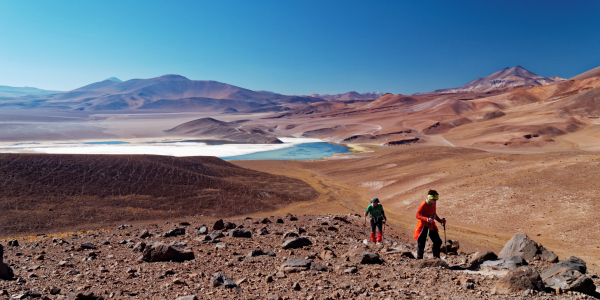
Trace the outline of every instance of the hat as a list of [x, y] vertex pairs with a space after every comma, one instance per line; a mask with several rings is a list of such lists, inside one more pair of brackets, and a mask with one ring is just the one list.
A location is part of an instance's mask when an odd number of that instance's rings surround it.
[[371, 203], [378, 202], [379, 202], [379, 199], [377, 197], [373, 197], [375, 198], [371, 199]]

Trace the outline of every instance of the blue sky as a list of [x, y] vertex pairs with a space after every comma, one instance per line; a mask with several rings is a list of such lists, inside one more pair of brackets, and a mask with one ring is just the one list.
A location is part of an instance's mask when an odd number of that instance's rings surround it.
[[255, 90], [268, 90], [284, 94], [341, 93], [353, 90], [360, 92], [376, 91], [409, 94], [457, 86], [507, 67], [520, 65], [541, 76], [571, 77], [600, 65], [600, 1], [514, 1], [446, 1], [272, 1], [135, 1], [34, 1], [0, 0], [0, 85], [27, 86], [58, 90], [69, 90], [114, 76], [123, 80], [154, 77], [166, 74], [179, 74], [195, 80], [215, 80]]

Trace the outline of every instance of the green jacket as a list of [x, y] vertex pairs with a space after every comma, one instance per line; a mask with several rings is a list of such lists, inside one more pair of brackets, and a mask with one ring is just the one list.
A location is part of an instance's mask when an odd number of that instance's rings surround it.
[[370, 217], [373, 218], [377, 219], [378, 218], [382, 215], [384, 219], [385, 217], [384, 209], [380, 203], [378, 206], [373, 206], [371, 203], [367, 208], [366, 212], [369, 213]]

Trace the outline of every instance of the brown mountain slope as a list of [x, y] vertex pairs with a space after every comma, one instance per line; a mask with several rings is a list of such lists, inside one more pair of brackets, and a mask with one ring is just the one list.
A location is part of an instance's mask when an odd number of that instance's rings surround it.
[[591, 78], [600, 76], [600, 67], [593, 68], [595, 69], [590, 70], [578, 75], [571, 78], [569, 79], [572, 80], [579, 80]]
[[212, 118], [203, 118], [187, 122], [165, 131], [165, 132], [176, 135], [201, 137], [207, 139], [217, 139], [226, 140], [244, 143], [253, 143], [278, 144], [282, 143], [280, 140], [268, 133], [258, 128], [254, 128], [250, 131], [245, 131], [240, 124], [244, 124], [245, 120], [229, 122], [220, 121]]
[[308, 200], [317, 196], [317, 192], [302, 181], [241, 168], [214, 157], [175, 157], [140, 155], [58, 155], [0, 154], [0, 208], [3, 213], [0, 219], [0, 235], [4, 235], [22, 232], [36, 232], [86, 224], [155, 219], [179, 216], [208, 215], [229, 216], [274, 209], [293, 202]]

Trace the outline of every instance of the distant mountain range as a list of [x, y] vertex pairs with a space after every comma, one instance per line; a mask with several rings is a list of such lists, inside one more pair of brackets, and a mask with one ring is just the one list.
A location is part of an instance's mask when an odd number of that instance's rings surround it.
[[32, 95], [45, 95], [61, 93], [61, 91], [56, 91], [39, 89], [34, 87], [16, 87], [4, 86], [0, 86], [0, 97], [12, 98], [25, 96]]
[[541, 77], [527, 70], [520, 66], [514, 66], [516, 67], [503, 69], [485, 77], [479, 78], [468, 83], [459, 88], [439, 89], [428, 93], [453, 93], [476, 92], [488, 92], [494, 90], [510, 87], [525, 86], [543, 86], [552, 84], [566, 80], [557, 76], [549, 77]]
[[112, 78], [85, 86], [71, 91], [50, 95], [20, 97], [13, 100], [0, 102], [0, 107], [47, 108], [82, 111], [148, 110], [161, 111], [199, 111], [232, 113], [237, 112], [271, 112], [289, 110], [289, 106], [325, 101], [318, 98], [306, 96], [289, 96], [266, 92], [258, 92], [215, 81], [201, 81], [191, 80], [179, 75], [166, 75], [149, 79], [134, 79], [123, 82], [116, 78]]
[[371, 93], [360, 93], [353, 91], [347, 93], [330, 95], [330, 94], [321, 95], [317, 94], [312, 94], [308, 96], [318, 98], [324, 99], [329, 101], [333, 101], [356, 100], [367, 100], [374, 99], [378, 98], [384, 94], [379, 92]]

